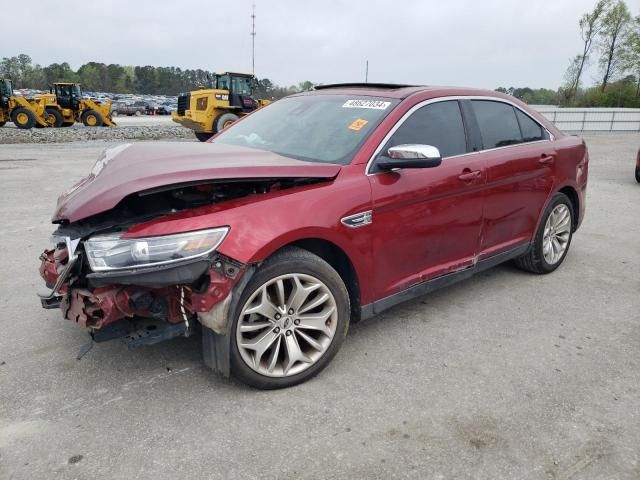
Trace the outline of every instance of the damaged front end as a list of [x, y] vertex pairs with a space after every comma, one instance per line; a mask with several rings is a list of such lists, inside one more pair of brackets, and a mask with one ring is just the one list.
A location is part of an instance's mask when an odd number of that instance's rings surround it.
[[[180, 261], [173, 260], [159, 265], [147, 265], [130, 268], [103, 269], [96, 273], [96, 264], [92, 265], [89, 240], [54, 237], [55, 247], [44, 252], [41, 256], [40, 273], [50, 291], [39, 294], [43, 308], [61, 308], [63, 317], [88, 329], [93, 341], [100, 342], [123, 337], [130, 348], [152, 344], [179, 336], [188, 336], [194, 331], [199, 314], [203, 316], [201, 321], [220, 333], [224, 333], [225, 323], [219, 319], [226, 318], [225, 308], [214, 308], [218, 303], [227, 306], [231, 290], [245, 270], [245, 266], [214, 251]], [[134, 248], [140, 248], [141, 241], [137, 241]], [[218, 322], [211, 322], [210, 318], [218, 318]], [[117, 250], [116, 254], [122, 257], [122, 252]]]
[[[311, 163], [280, 156], [270, 152], [226, 145], [158, 143], [121, 145], [106, 151], [95, 164], [89, 175], [60, 196], [52, 220], [58, 227], [54, 233], [53, 246], [41, 255], [40, 273], [49, 290], [40, 294], [43, 308], [60, 308], [65, 318], [87, 328], [95, 342], [124, 337], [130, 348], [155, 343], [174, 337], [191, 335], [199, 321], [204, 327], [205, 362], [214, 369], [228, 373], [228, 361], [224, 351], [228, 343], [215, 346], [216, 342], [228, 342], [227, 327], [232, 293], [248, 280], [254, 267], [224, 255], [218, 249], [233, 227], [225, 224], [225, 211], [247, 207], [269, 197], [277, 197], [332, 180], [340, 170], [340, 165]], [[235, 232], [235, 243], [244, 233]]]

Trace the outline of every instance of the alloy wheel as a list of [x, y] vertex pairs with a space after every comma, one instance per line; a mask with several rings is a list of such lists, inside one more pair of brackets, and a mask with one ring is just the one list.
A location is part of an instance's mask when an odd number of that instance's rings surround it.
[[242, 360], [253, 370], [262, 375], [273, 377], [286, 377], [298, 374], [314, 365], [327, 351], [335, 335], [338, 321], [338, 314], [336, 300], [327, 286], [320, 280], [310, 275], [297, 273], [290, 273], [273, 278], [263, 284], [253, 292], [242, 308], [236, 330], [236, 341]]
[[543, 255], [546, 262], [551, 265], [555, 265], [563, 256], [568, 246], [571, 233], [571, 214], [567, 205], [561, 203], [555, 207], [547, 218], [543, 235]]

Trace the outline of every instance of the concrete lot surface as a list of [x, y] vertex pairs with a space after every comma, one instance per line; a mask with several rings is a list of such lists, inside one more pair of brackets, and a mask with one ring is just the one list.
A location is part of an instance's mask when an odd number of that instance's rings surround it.
[[632, 176], [640, 134], [587, 136], [591, 154], [587, 215], [562, 268], [548, 276], [535, 276], [505, 264], [452, 287], [395, 308], [370, 321], [353, 326], [341, 352], [324, 372], [306, 384], [287, 390], [263, 393], [216, 376], [201, 365], [199, 338], [182, 339], [129, 352], [119, 341], [96, 345], [80, 362], [74, 357], [89, 338], [83, 330], [62, 319], [58, 310], [42, 310], [34, 293], [43, 283], [37, 274], [38, 255], [48, 245], [49, 221], [57, 195], [87, 173], [105, 143], [0, 146], [0, 209], [1, 227], [0, 324], [0, 479], [247, 479], [251, 478], [312, 479], [407, 478], [432, 479], [640, 479], [640, 187]]

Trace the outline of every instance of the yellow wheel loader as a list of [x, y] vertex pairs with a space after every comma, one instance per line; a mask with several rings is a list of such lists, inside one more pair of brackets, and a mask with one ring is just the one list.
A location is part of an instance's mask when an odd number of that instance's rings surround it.
[[112, 119], [111, 110], [111, 99], [104, 103], [82, 98], [82, 91], [80, 85], [75, 83], [56, 82], [52, 86], [48, 94], [43, 94], [37, 97], [45, 102], [45, 117], [48, 125], [54, 127], [67, 127], [72, 125], [77, 122], [81, 122], [86, 126], [95, 127], [116, 125]]
[[177, 110], [172, 113], [173, 121], [193, 130], [198, 140], [205, 141], [243, 116], [270, 103], [270, 100], [257, 100], [253, 98], [253, 87], [256, 78], [250, 74], [227, 72], [222, 74], [215, 74], [212, 83], [211, 88], [192, 91], [178, 96]]
[[18, 129], [30, 129], [34, 127], [45, 127], [48, 125], [45, 117], [45, 104], [43, 100], [39, 99], [28, 99], [14, 95], [11, 81], [8, 79], [0, 79], [0, 127], [3, 127], [8, 121], [12, 121]]

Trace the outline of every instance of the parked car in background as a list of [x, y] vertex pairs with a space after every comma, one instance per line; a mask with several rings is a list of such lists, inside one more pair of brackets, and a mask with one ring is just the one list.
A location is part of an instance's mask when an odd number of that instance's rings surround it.
[[166, 115], [170, 114], [170, 113], [167, 108], [164, 104], [154, 104], [153, 108], [156, 115]]
[[640, 150], [639, 148], [636, 159], [635, 176], [637, 182], [640, 183]]
[[144, 106], [129, 104], [122, 102], [114, 102], [111, 107], [112, 115], [118, 115], [137, 116], [141, 115], [146, 114], [146, 110]]
[[155, 106], [152, 102], [146, 101], [136, 101], [135, 103], [134, 101], [134, 106], [144, 109], [144, 113], [148, 115], [153, 115], [156, 107]]
[[206, 143], [135, 143], [105, 151], [88, 176], [59, 197], [52, 221], [57, 225], [52, 246], [42, 253], [40, 273], [50, 290], [40, 295], [44, 308], [61, 307], [64, 317], [89, 329], [95, 342], [124, 336], [132, 347], [192, 333], [197, 321], [202, 325], [204, 360], [209, 367], [259, 388], [281, 388], [303, 382], [320, 372], [339, 350], [350, 324], [509, 260], [531, 273], [546, 274], [559, 268], [584, 217], [589, 157], [584, 140], [563, 134], [546, 119], [515, 98], [496, 92], [463, 88], [419, 87], [379, 84], [330, 85], [282, 99], [241, 119]]

